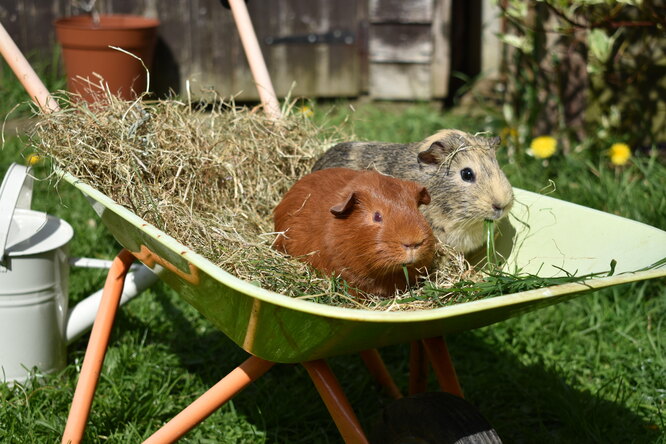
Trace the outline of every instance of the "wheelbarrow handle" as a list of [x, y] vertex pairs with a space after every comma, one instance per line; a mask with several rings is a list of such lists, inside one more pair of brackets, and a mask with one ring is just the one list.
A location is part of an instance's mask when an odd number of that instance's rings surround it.
[[44, 112], [49, 112], [58, 110], [59, 106], [50, 94], [20, 50], [0, 22], [0, 52], [28, 93], [30, 97], [39, 107]]
[[250, 69], [264, 110], [269, 117], [278, 120], [282, 115], [280, 107], [260, 46], [244, 0], [230, 0], [226, 3], [230, 5], [233, 16]]

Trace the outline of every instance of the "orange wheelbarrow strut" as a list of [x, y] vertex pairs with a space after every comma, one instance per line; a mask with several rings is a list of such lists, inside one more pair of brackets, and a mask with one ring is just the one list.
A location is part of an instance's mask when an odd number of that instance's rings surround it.
[[[129, 251], [123, 249], [116, 258], [108, 273], [100, 305], [90, 338], [62, 440], [63, 443], [81, 443], [102, 367], [125, 279], [131, 265], [135, 259]], [[270, 369], [276, 363], [251, 356], [146, 440], [145, 443], [157, 443], [174, 442]], [[348, 443], [368, 443], [357, 417], [336, 377], [324, 360], [320, 359], [301, 363], [306, 369], [344, 440]], [[425, 377], [424, 364], [425, 355], [429, 357], [442, 389], [457, 395], [462, 395], [445, 343], [440, 337], [422, 340], [426, 352], [418, 345], [420, 351], [415, 362], [413, 343], [411, 363], [419, 363], [415, 371], [413, 364], [410, 380], [410, 389], [414, 384], [425, 389], [425, 382], [417, 380]], [[377, 383], [385, 388], [391, 397], [400, 398], [402, 394], [388, 372], [378, 352], [373, 349], [359, 353]]]

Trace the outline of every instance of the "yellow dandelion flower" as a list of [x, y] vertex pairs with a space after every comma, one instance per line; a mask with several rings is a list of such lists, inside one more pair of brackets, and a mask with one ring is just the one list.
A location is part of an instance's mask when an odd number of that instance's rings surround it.
[[555, 153], [557, 149], [557, 143], [556, 139], [550, 136], [541, 136], [532, 140], [530, 147], [530, 151], [533, 156], [537, 158], [544, 159], [551, 157]]
[[37, 154], [34, 153], [27, 156], [26, 161], [29, 166], [32, 166], [38, 163], [41, 159], [41, 157]]
[[301, 106], [299, 110], [305, 117], [312, 117], [314, 114], [314, 112], [310, 107], [306, 106]]
[[610, 157], [611, 162], [615, 165], [625, 165], [632, 155], [630, 147], [624, 143], [614, 143], [607, 152]]

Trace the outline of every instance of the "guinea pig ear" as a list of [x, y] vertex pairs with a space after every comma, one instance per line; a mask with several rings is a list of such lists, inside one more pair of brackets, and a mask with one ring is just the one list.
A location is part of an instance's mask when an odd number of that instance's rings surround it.
[[419, 191], [417, 195], [417, 206], [430, 204], [431, 201], [431, 197], [429, 193], [425, 187], [422, 187]]
[[337, 218], [343, 218], [348, 216], [353, 211], [354, 207], [358, 201], [356, 193], [352, 192], [347, 197], [345, 201], [330, 208], [330, 212]]
[[495, 150], [500, 146], [501, 142], [501, 138], [498, 136], [487, 139], [489, 147]]
[[432, 143], [428, 149], [424, 151], [419, 152], [417, 157], [419, 161], [423, 163], [430, 164], [438, 165], [444, 161], [449, 151], [443, 143], [439, 141], [435, 141], [437, 142]]

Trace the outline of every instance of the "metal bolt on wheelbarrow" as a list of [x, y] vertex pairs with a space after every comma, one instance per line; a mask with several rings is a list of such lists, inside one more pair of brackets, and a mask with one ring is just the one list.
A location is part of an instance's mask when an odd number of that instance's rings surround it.
[[[300, 363], [306, 368], [345, 442], [369, 442], [338, 381], [326, 363], [326, 357], [359, 352], [371, 373], [398, 401], [383, 413], [384, 423], [389, 425], [372, 436], [379, 442], [454, 442], [461, 439], [477, 442], [496, 442], [500, 440], [484, 419], [464, 400], [443, 336], [448, 334], [485, 326], [596, 290], [625, 283], [666, 276], [666, 264], [650, 267], [666, 256], [666, 232], [634, 221], [520, 189], [515, 190], [516, 205], [510, 217], [502, 222], [496, 249], [507, 259], [504, 268], [538, 274], [552, 265], [586, 274], [606, 269], [613, 258], [618, 262], [614, 275], [506, 295], [434, 309], [410, 312], [381, 312], [329, 306], [292, 298], [259, 287], [233, 276], [72, 175], [63, 173], [63, 178], [86, 196], [105, 225], [123, 247], [108, 275], [102, 302], [93, 328], [62, 442], [81, 442], [125, 276], [132, 262], [137, 259], [149, 267], [220, 330], [251, 356], [150, 437], [146, 443], [174, 442], [277, 363]], [[230, 0], [230, 4], [265, 110], [279, 119], [279, 107], [243, 0]], [[403, 398], [384, 365], [377, 349], [384, 346], [411, 342], [409, 396]], [[44, 110], [54, 103], [33, 72], [26, 84], [28, 91]], [[440, 386], [446, 394], [416, 394], [424, 390], [424, 372], [427, 360], [431, 363]], [[16, 72], [32, 71], [26, 61]]]

